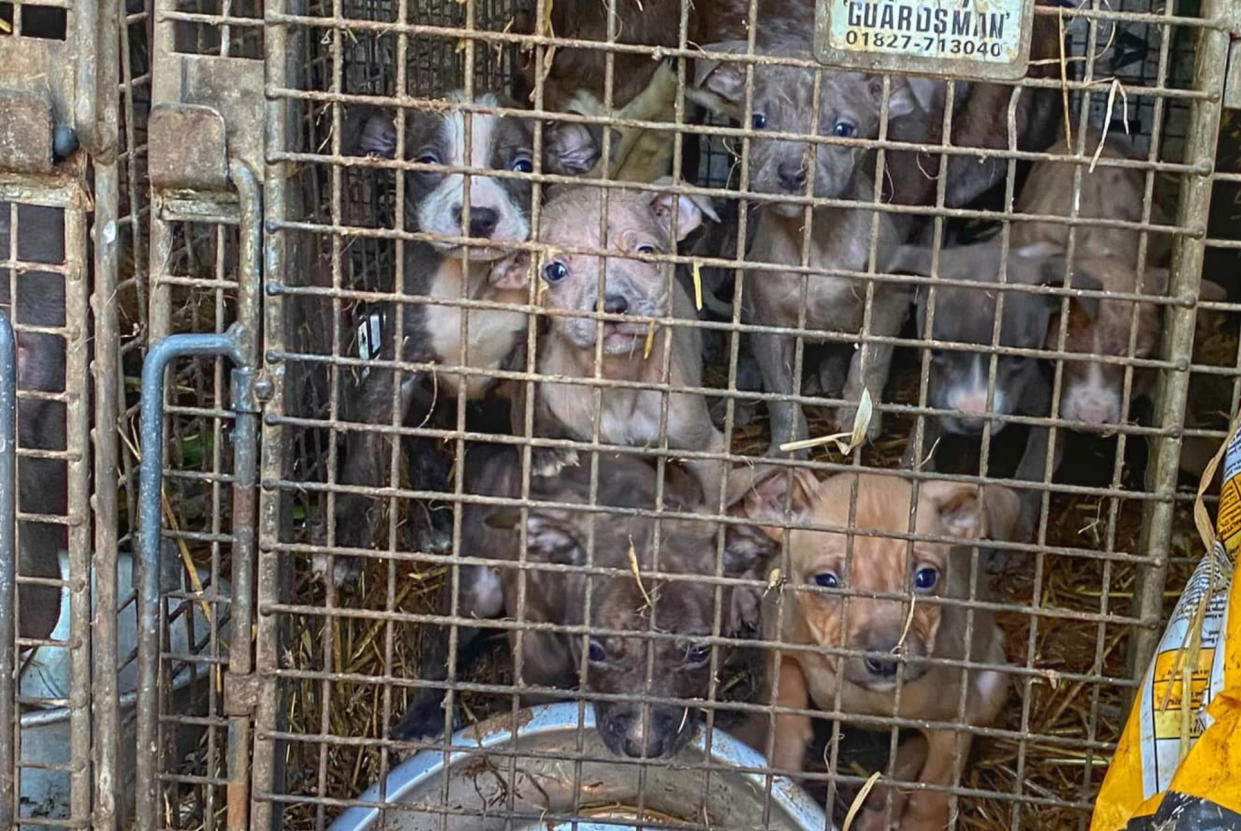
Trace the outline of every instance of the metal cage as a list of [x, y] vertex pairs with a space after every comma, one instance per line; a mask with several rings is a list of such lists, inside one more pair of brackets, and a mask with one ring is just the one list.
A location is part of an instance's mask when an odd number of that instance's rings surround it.
[[[1241, 403], [1241, 334], [1237, 288], [1241, 129], [1225, 70], [1237, 11], [1221, 0], [1028, 3], [1046, 44], [1019, 79], [991, 81], [997, 141], [960, 144], [982, 89], [901, 71], [849, 74], [813, 59], [814, 4], [769, 0], [623, 0], [599, 5], [557, 0], [44, 0], [0, 4], [0, 154], [0, 479], [0, 584], [0, 703], [0, 827], [38, 828], [830, 828], [945, 804], [948, 828], [1083, 828], [1165, 618], [1199, 556], [1191, 508], [1200, 473]], [[1094, 277], [1083, 240], [1100, 231], [1132, 233], [1137, 248], [1107, 254], [1139, 276], [1166, 268], [1166, 284], [1115, 291]], [[945, 356], [982, 357], [977, 431], [947, 429], [966, 409], [938, 401]], [[1072, 375], [1084, 367], [1118, 375], [1117, 414], [1102, 424], [1065, 414]], [[527, 231], [489, 247], [471, 227], [473, 192], [510, 194]], [[1065, 235], [1055, 279], [1021, 278], [1019, 229], [1035, 219]], [[1119, 219], [1078, 213], [1090, 176], [1139, 180], [1140, 200]], [[823, 264], [817, 245], [839, 218], [865, 214], [864, 265]], [[1031, 167], [1071, 170], [1065, 212], [1023, 209]], [[1120, 294], [1120, 347], [1077, 347], [1081, 316]], [[530, 153], [502, 170], [477, 153], [497, 121], [525, 125]], [[462, 202], [447, 229], [424, 228], [418, 194], [461, 176]], [[939, 107], [932, 140], [903, 134], [895, 101], [919, 88]], [[615, 264], [651, 270], [650, 306], [608, 306]], [[851, 285], [856, 322], [824, 327], [816, 293], [827, 279]], [[1002, 402], [1015, 365], [1047, 384], [1047, 408], [1027, 413]], [[774, 192], [762, 155], [781, 143], [802, 148], [799, 183]], [[819, 155], [843, 148], [860, 160], [853, 185], [823, 193]], [[840, 367], [891, 358], [891, 372], [862, 406]], [[986, 245], [1002, 265], [985, 287], [954, 267], [954, 249]], [[1038, 306], [1047, 337], [1014, 346], [1005, 314]], [[1017, 135], [1029, 101], [1044, 101], [1053, 130], [1037, 147]], [[837, 132], [845, 87], [864, 90], [875, 119]], [[507, 314], [522, 327], [501, 362], [478, 327]], [[634, 203], [676, 215], [649, 247], [634, 232]], [[562, 260], [581, 270], [579, 303], [541, 274]], [[957, 200], [951, 178], [968, 169], [993, 171], [986, 189]], [[810, 128], [775, 125], [768, 84], [807, 122]], [[932, 334], [983, 309], [979, 341]], [[569, 135], [596, 153], [572, 170], [557, 156]], [[581, 408], [581, 428], [549, 419], [555, 394]], [[481, 614], [477, 588], [493, 577], [507, 608]], [[737, 68], [730, 100], [707, 86], [719, 67]], [[760, 293], [781, 279], [796, 296], [778, 311]], [[489, 294], [507, 263], [525, 272], [518, 288]], [[864, 707], [853, 671], [885, 678]], [[388, 156], [365, 141], [372, 124], [393, 130]], [[435, 283], [450, 260], [469, 291]], [[927, 182], [895, 178], [915, 153]], [[422, 707], [421, 735], [401, 733], [410, 707]], [[646, 368], [640, 378], [608, 376], [620, 360]], [[630, 352], [605, 360], [605, 337], [624, 339]], [[1043, 436], [1030, 477], [1016, 459]], [[454, 359], [423, 345], [432, 339], [464, 346]], [[921, 569], [951, 543], [934, 579]], [[879, 619], [903, 624], [881, 644]], [[686, 342], [703, 364], [685, 371]], [[51, 380], [27, 378], [34, 359]], [[547, 682], [551, 663], [572, 679]]]

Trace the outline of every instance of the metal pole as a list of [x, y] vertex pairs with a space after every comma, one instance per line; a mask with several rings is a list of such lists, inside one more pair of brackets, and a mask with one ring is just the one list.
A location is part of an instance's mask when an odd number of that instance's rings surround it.
[[159, 772], [158, 719], [158, 686], [160, 647], [159, 630], [161, 534], [161, 507], [163, 459], [164, 372], [173, 360], [184, 357], [225, 356], [241, 364], [239, 327], [235, 324], [225, 334], [185, 334], [169, 336], [151, 347], [144, 362], [142, 376], [140, 429], [142, 453], [139, 486], [138, 583], [137, 595], [139, 619], [138, 643], [137, 748], [135, 797], [137, 828], [141, 831], [155, 831], [160, 815], [157, 781]]
[[[234, 449], [232, 602], [230, 608], [232, 631], [228, 676], [232, 685], [249, 678], [253, 670], [251, 633], [253, 624], [255, 549], [257, 514], [257, 454], [259, 401], [257, 396], [255, 370], [260, 312], [262, 249], [262, 191], [257, 177], [243, 162], [231, 162], [231, 177], [240, 197], [240, 243], [238, 321], [238, 356], [243, 368], [234, 369], [231, 378], [232, 405], [235, 412], [233, 444]], [[229, 718], [228, 751], [227, 819], [229, 831], [248, 831], [250, 779], [251, 723], [255, 702], [251, 693], [230, 685], [225, 692]]]
[[0, 828], [14, 828], [15, 808], [15, 683], [15, 623], [14, 619], [16, 556], [16, 491], [15, 462], [17, 438], [16, 412], [17, 360], [15, 337], [8, 314], [0, 310]]
[[[1146, 490], [1163, 498], [1145, 503], [1142, 531], [1138, 552], [1152, 558], [1151, 564], [1138, 570], [1134, 596], [1134, 615], [1149, 625], [1137, 631], [1130, 646], [1128, 671], [1131, 677], [1140, 678], [1152, 656], [1159, 636], [1158, 624], [1161, 617], [1177, 479], [1197, 313], [1196, 302], [1199, 295], [1215, 153], [1219, 137], [1220, 103], [1230, 41], [1228, 31], [1216, 25], [1200, 29], [1193, 88], [1209, 95], [1193, 102], [1186, 140], [1186, 164], [1197, 168], [1185, 177], [1176, 225], [1201, 231], [1181, 237], [1175, 251], [1168, 295], [1182, 301], [1167, 307], [1162, 354], [1180, 364], [1177, 369], [1160, 372], [1156, 426], [1172, 433], [1155, 439]], [[1206, 20], [1222, 20], [1229, 0], [1204, 0], [1201, 16]]]

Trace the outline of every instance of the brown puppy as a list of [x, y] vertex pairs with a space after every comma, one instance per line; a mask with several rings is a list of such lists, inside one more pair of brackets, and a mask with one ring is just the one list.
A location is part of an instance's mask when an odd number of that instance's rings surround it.
[[[750, 586], [718, 585], [700, 578], [716, 574], [719, 524], [711, 519], [661, 518], [633, 515], [632, 511], [670, 511], [695, 514], [702, 506], [702, 490], [691, 475], [669, 463], [661, 481], [654, 465], [636, 456], [600, 454], [596, 488], [588, 464], [567, 468], [555, 477], [531, 477], [528, 496], [536, 504], [523, 519], [518, 508], [472, 503], [465, 508], [461, 554], [492, 559], [491, 565], [462, 568], [460, 615], [497, 618], [503, 611], [531, 625], [590, 626], [591, 636], [541, 629], [509, 634], [524, 685], [538, 689], [522, 696], [529, 701], [558, 696], [551, 690], [577, 689], [613, 697], [595, 702], [598, 728], [607, 746], [618, 755], [652, 758], [674, 754], [694, 734], [699, 718], [692, 701], [706, 698], [710, 690], [713, 650], [720, 652], [720, 665], [730, 650], [710, 639], [754, 630], [757, 594]], [[519, 452], [510, 445], [475, 446], [467, 458], [466, 476], [469, 492], [514, 499], [522, 492]], [[757, 580], [776, 546], [754, 525], [725, 525], [721, 569], [725, 577]], [[439, 689], [426, 687], [393, 735], [408, 738], [437, 733], [445, 724]], [[423, 656], [422, 681], [443, 680], [446, 667], [446, 634], [435, 653]], [[590, 509], [591, 504], [615, 511], [607, 515]], [[717, 592], [722, 618], [716, 627]], [[610, 573], [588, 573], [590, 569], [611, 569]], [[523, 522], [526, 548], [520, 545]]]
[[[1101, 131], [1091, 126], [1084, 137], [1085, 157], [1074, 158], [1063, 138], [1047, 152], [1065, 156], [1064, 160], [1042, 160], [1033, 165], [1015, 206], [1015, 213], [1069, 218], [1076, 203], [1078, 220], [1119, 220], [1142, 223], [1146, 172], [1138, 168], [1110, 166], [1107, 160], [1139, 158], [1125, 136], [1112, 132], [1104, 143]], [[1075, 250], [1081, 256], [1114, 257], [1126, 260], [1130, 267], [1135, 267], [1141, 232], [1132, 229], [1087, 225], [1075, 227]], [[1013, 221], [1010, 242], [1016, 248], [1040, 242], [1053, 243], [1062, 250], [1067, 248], [1071, 225], [1045, 221]], [[1163, 262], [1170, 252], [1171, 238], [1165, 234], [1150, 234], [1146, 265], [1153, 266]], [[1167, 219], [1157, 204], [1152, 204], [1150, 222], [1162, 223]], [[1104, 146], [1100, 154], [1101, 163], [1091, 170], [1089, 160], [1101, 142]], [[1075, 171], [1081, 167], [1080, 180], [1075, 184]]]
[[[758, 521], [782, 521], [787, 498], [795, 523], [855, 528], [859, 535], [794, 528], [789, 537], [789, 567], [780, 610], [776, 591], [768, 595], [764, 612], [764, 639], [802, 646], [857, 650], [859, 655], [836, 655], [823, 651], [775, 651], [770, 669], [777, 686], [775, 703], [782, 708], [836, 710], [855, 714], [955, 723], [963, 699], [965, 725], [987, 725], [996, 718], [1006, 699], [1005, 676], [994, 670], [965, 672], [957, 666], [928, 663], [927, 659], [1002, 664], [1006, 661], [999, 629], [989, 611], [972, 610], [972, 641], [966, 641], [969, 613], [965, 606], [928, 601], [933, 598], [969, 599], [978, 595], [971, 589], [969, 548], [921, 539], [914, 541], [860, 534], [908, 534], [913, 491], [909, 482], [888, 476], [842, 474], [821, 482], [803, 470], [789, 474], [782, 471], [755, 484], [744, 498], [744, 513]], [[960, 538], [963, 542], [1007, 536], [1018, 515], [1017, 497], [1006, 488], [930, 481], [919, 488], [913, 532], [919, 536]], [[915, 780], [925, 785], [945, 787], [953, 785], [955, 756], [969, 753], [969, 734], [927, 728], [925, 759]], [[892, 824], [903, 829], [942, 829], [949, 820], [949, 795], [937, 790], [919, 790], [904, 799], [894, 793]], [[800, 771], [813, 733], [809, 716], [785, 712], [775, 717], [772, 764], [782, 770]], [[886, 828], [881, 807], [868, 810], [863, 825], [868, 828]], [[851, 491], [856, 486], [856, 509], [850, 523]], [[903, 679], [898, 706], [895, 694], [898, 678]], [[903, 595], [907, 600], [874, 595]]]

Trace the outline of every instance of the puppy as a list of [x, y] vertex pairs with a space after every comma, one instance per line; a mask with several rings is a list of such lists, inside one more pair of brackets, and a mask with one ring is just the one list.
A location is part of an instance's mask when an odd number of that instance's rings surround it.
[[[525, 241], [529, 237], [530, 181], [524, 178], [499, 178], [476, 174], [470, 176], [468, 227], [464, 227], [465, 175], [420, 169], [405, 172], [406, 230], [471, 239], [468, 267], [465, 260], [466, 246], [453, 240], [404, 243], [404, 283], [400, 290], [413, 301], [400, 304], [404, 338], [399, 345], [392, 342], [390, 325], [382, 352], [404, 361], [457, 365], [485, 372], [520, 366], [527, 323], [525, 312], [474, 308], [467, 311], [468, 342], [462, 342], [462, 307], [441, 305], [444, 300], [472, 299], [521, 304], [529, 300], [521, 273], [495, 268], [496, 262], [508, 254], [503, 245]], [[522, 173], [532, 170], [532, 130], [527, 120], [476, 114], [470, 120], [471, 158], [465, 159], [466, 119], [464, 113], [409, 111], [405, 118], [404, 159], [422, 164], [464, 166]], [[364, 424], [402, 423], [419, 386], [433, 383], [436, 398], [478, 398], [495, 385], [493, 376], [443, 372], [401, 373], [399, 413], [393, 413], [394, 370], [372, 365], [356, 397], [350, 420]], [[348, 485], [380, 486], [391, 452], [390, 438], [375, 431], [350, 431], [340, 481]], [[369, 547], [382, 512], [379, 500], [350, 493], [337, 499], [337, 546]], [[360, 128], [356, 151], [393, 159], [397, 148], [396, 126], [387, 114], [370, 113]], [[355, 578], [360, 565], [354, 558], [337, 557], [332, 579], [339, 584]], [[491, 94], [476, 99], [482, 106], [498, 106], [499, 100]], [[456, 104], [465, 98], [457, 92], [448, 101]], [[323, 570], [322, 558], [316, 558], [316, 568]]]
[[[908, 218], [857, 208], [826, 207], [813, 209], [808, 266], [817, 272], [806, 278], [795, 272], [749, 270], [745, 280], [756, 325], [795, 328], [804, 309], [806, 329], [856, 336], [861, 333], [867, 304], [865, 281], [831, 274], [833, 270], [865, 271], [869, 266], [872, 224], [878, 229], [876, 270], [881, 270], [911, 229]], [[822, 77], [819, 101], [813, 101], [813, 71], [796, 67], [767, 65], [754, 67], [754, 129], [812, 135], [814, 110], [818, 109], [820, 134], [849, 139], [878, 137], [882, 87], [877, 78], [837, 71]], [[760, 193], [871, 201], [875, 198], [873, 153], [850, 145], [755, 138], [748, 145], [752, 189]], [[886, 383], [892, 355], [892, 345], [865, 340], [853, 354], [844, 379], [836, 362], [826, 361], [820, 366], [819, 388], [827, 395], [843, 394], [845, 402], [836, 418], [847, 431], [864, 388], [877, 404]], [[797, 204], [776, 202], [762, 207], [748, 261], [801, 266], [805, 208]], [[793, 395], [793, 373], [795, 337], [783, 334], [755, 333], [752, 346], [768, 392]], [[896, 337], [908, 314], [911, 293], [902, 286], [888, 282], [874, 284], [869, 336]], [[769, 401], [773, 454], [783, 443], [807, 437], [806, 419], [799, 404], [791, 401]], [[734, 64], [724, 63], [709, 66], [696, 82], [735, 102], [744, 94], [744, 71]], [[899, 82], [888, 97], [889, 118], [912, 112], [915, 104], [909, 87]], [[876, 411], [867, 429], [872, 440], [881, 433], [881, 417]], [[791, 50], [791, 56], [809, 57], [809, 53]]]
[[[543, 377], [595, 378], [596, 369], [602, 379], [686, 388], [702, 387], [702, 337], [692, 325], [665, 326], [650, 320], [669, 316], [686, 321], [696, 320], [694, 305], [680, 282], [670, 279], [669, 264], [644, 261], [637, 257], [673, 252], [675, 245], [707, 218], [717, 218], [708, 200], [665, 192], [611, 190], [608, 199], [606, 232], [600, 237], [604, 190], [592, 187], [571, 187], [552, 194], [542, 213], [539, 241], [548, 247], [538, 274], [545, 288], [544, 305], [555, 313], [545, 338], [539, 344], [538, 371]], [[665, 438], [672, 449], [724, 452], [724, 438], [711, 421], [705, 395], [625, 387], [599, 390], [599, 440], [604, 443], [637, 446], [656, 446]], [[592, 438], [595, 420], [595, 390], [587, 386], [546, 381], [538, 383], [536, 410], [541, 435], [561, 435], [584, 441]], [[691, 463], [709, 494], [717, 493], [723, 472], [720, 463], [703, 461]], [[607, 257], [572, 253], [564, 248], [594, 249], [606, 252]], [[602, 342], [597, 342], [601, 327], [591, 314], [603, 312]], [[667, 423], [663, 422], [665, 395], [667, 399]], [[602, 358], [596, 367], [596, 349]]]
[[[923, 453], [928, 455], [922, 468], [934, 470], [936, 441], [944, 432], [967, 436], [981, 434], [984, 423], [991, 420], [993, 437], [1007, 426], [1003, 416], [1016, 415], [1045, 417], [1049, 414], [1051, 390], [1047, 369], [1038, 358], [1015, 355], [996, 355], [994, 395], [989, 403], [987, 395], [991, 356], [977, 347], [990, 348], [1000, 292], [993, 288], [999, 281], [1002, 249], [999, 239], [940, 251], [938, 277], [972, 283], [969, 287], [935, 287], [933, 331], [927, 326], [929, 290], [921, 286], [917, 296], [918, 328], [924, 338], [940, 342], [932, 348], [927, 387], [928, 405], [945, 413], [927, 418], [924, 430]], [[1042, 349], [1050, 321], [1060, 308], [1061, 296], [1007, 290], [1004, 295], [998, 345], [1035, 350]], [[1063, 258], [1046, 252], [1015, 251], [1007, 259], [1006, 277], [1009, 284], [1052, 287], [1064, 285], [1065, 265]], [[1044, 480], [1048, 428], [1032, 426], [1014, 478], [1030, 481]], [[928, 276], [932, 274], [931, 249], [904, 245], [897, 256], [892, 268]], [[1024, 540], [1031, 537], [1038, 512], [1039, 492], [1025, 491], [1019, 533]], [[1072, 287], [1099, 291], [1100, 283], [1086, 274], [1075, 274]], [[1099, 311], [1095, 298], [1076, 298], [1083, 313], [1093, 318]], [[906, 467], [914, 465], [912, 439], [905, 460]]]
[[[1016, 204], [1016, 213], [1070, 217], [1076, 204], [1076, 217], [1082, 220], [1120, 220], [1142, 222], [1146, 174], [1139, 169], [1107, 166], [1106, 159], [1136, 158], [1126, 138], [1113, 132], [1105, 143], [1098, 129], [1090, 126], [1084, 140], [1089, 153], [1102, 143], [1104, 164], [1091, 172], [1082, 158], [1071, 162], [1069, 149], [1063, 140], [1050, 151], [1067, 157], [1065, 161], [1040, 161], [1033, 166]], [[1135, 230], [1094, 225], [1072, 226], [1054, 222], [1013, 220], [1010, 243], [1026, 253], [1066, 253], [1071, 229], [1074, 237], [1074, 269], [1108, 293], [1165, 295], [1168, 281], [1168, 270], [1157, 267], [1170, 253], [1170, 237], [1165, 234], [1149, 234], [1145, 274], [1138, 276], [1136, 258], [1142, 233]], [[1162, 305], [1140, 302], [1135, 316], [1132, 302], [1105, 298], [1098, 301], [1094, 316], [1075, 299], [1071, 301], [1064, 350], [1075, 354], [1114, 357], [1147, 358], [1154, 354], [1162, 327]], [[1064, 362], [1060, 416], [1103, 429], [1120, 421], [1124, 400], [1124, 367], [1120, 364], [1073, 360]], [[1132, 398], [1144, 398], [1154, 392], [1154, 372], [1135, 368], [1131, 388]], [[1048, 349], [1060, 349], [1058, 316], [1051, 321], [1046, 341]], [[1150, 221], [1161, 224], [1166, 218], [1157, 205], [1152, 205]], [[1136, 340], [1130, 353], [1130, 333], [1136, 325]], [[1075, 187], [1075, 171], [1080, 167], [1080, 177]]]
[[[1143, 222], [1146, 172], [1136, 168], [1108, 166], [1107, 159], [1138, 159], [1127, 138], [1113, 131], [1105, 143], [1100, 131], [1091, 125], [1085, 135], [1086, 159], [1074, 157], [1063, 139], [1047, 152], [1065, 156], [1065, 161], [1041, 160], [1033, 165], [1015, 206], [1015, 213], [1067, 217], [1073, 216], [1074, 204], [1078, 220], [1120, 220], [1137, 223]], [[1135, 269], [1141, 234], [1138, 230], [1091, 225], [1071, 225], [1044, 221], [1023, 221], [1013, 219], [1010, 242], [1016, 249], [1043, 242], [1052, 244], [1062, 250], [1067, 249], [1070, 230], [1074, 236], [1074, 251], [1081, 257], [1109, 257], [1125, 260]], [[1147, 265], [1160, 265], [1170, 253], [1171, 240], [1168, 234], [1149, 234], [1148, 238]], [[1086, 161], [1100, 144], [1104, 145], [1100, 157], [1103, 162], [1092, 171]], [[1163, 223], [1166, 217], [1157, 204], [1151, 204], [1150, 223]], [[1080, 178], [1075, 189], [1075, 171], [1080, 167]]]
[[[927, 146], [944, 144], [961, 148], [1007, 149], [1011, 144], [1025, 151], [1041, 151], [1054, 141], [1060, 124], [1059, 98], [1053, 90], [1023, 89], [1013, 106], [1012, 123], [1017, 135], [1008, 136], [1010, 102], [1015, 92], [1012, 86], [955, 81], [950, 136], [945, 143], [943, 133], [948, 85], [942, 80], [912, 76], [906, 79], [892, 77], [893, 92], [900, 86], [909, 97], [889, 115], [887, 140]], [[954, 154], [948, 158], [946, 172], [940, 172], [940, 157], [930, 150], [915, 151], [888, 149], [885, 154], [885, 191], [893, 204], [935, 205], [938, 177], [946, 174], [945, 205], [952, 207], [967, 205], [1001, 182], [1008, 168], [1007, 160]], [[810, 58], [816, 22], [815, 4], [785, 0], [773, 0], [760, 4], [755, 41], [755, 55]], [[738, 120], [743, 115], [746, 64], [697, 59], [694, 68], [694, 83], [686, 95], [719, 115]], [[748, 54], [747, 2], [723, 3], [733, 6], [709, 32], [722, 35], [703, 49], [715, 53]], [[1054, 61], [1062, 52], [1055, 18], [1039, 15], [1034, 21], [1031, 45], [1031, 76], [1051, 77]], [[811, 70], [786, 73], [793, 96], [808, 97], [816, 80]], [[761, 106], [757, 91], [753, 103], [756, 130], [760, 120], [775, 128], [766, 101]], [[835, 129], [835, 115], [828, 109], [821, 129], [828, 134]], [[834, 83], [838, 70], [824, 70], [820, 77], [823, 85]], [[875, 74], [864, 79], [877, 87], [883, 78]], [[755, 80], [769, 68], [754, 65]]]
[[[758, 522], [784, 522], [785, 505], [790, 506], [789, 565], [781, 609], [776, 591], [768, 594], [763, 607], [764, 639], [812, 649], [774, 651], [769, 680], [777, 681], [775, 704], [783, 708], [838, 710], [851, 714], [949, 722], [958, 722], [958, 708], [963, 700], [965, 725], [991, 725], [1005, 704], [1005, 675], [992, 669], [963, 671], [959, 666], [932, 664], [927, 659], [1005, 664], [1002, 634], [989, 611], [960, 606], [936, 603], [933, 599], [967, 600], [977, 597], [978, 587], [971, 589], [969, 545], [982, 537], [1007, 538], [1019, 511], [1016, 495], [1007, 488], [942, 482], [923, 482], [914, 501], [910, 483], [890, 476], [841, 474], [820, 482], [806, 470], [778, 471], [749, 489], [743, 500], [745, 514]], [[893, 792], [893, 815], [885, 822], [882, 799], [871, 798], [857, 828], [874, 829], [898, 827], [907, 831], [940, 831], [949, 821], [949, 796], [943, 792], [919, 790], [905, 798]], [[969, 750], [970, 734], [927, 728], [915, 782], [940, 787], [953, 786], [954, 756], [964, 761]], [[781, 770], [800, 771], [813, 734], [811, 718], [793, 712], [775, 715], [772, 765]], [[797, 524], [849, 527], [861, 534], [907, 534], [916, 500], [915, 536], [959, 538], [960, 544], [809, 530]], [[837, 655], [814, 647], [856, 650], [860, 655]], [[878, 594], [903, 595], [908, 600], [872, 597]], [[851, 518], [850, 505], [856, 487], [856, 509]], [[780, 539], [785, 532], [773, 528], [769, 533]], [[895, 691], [900, 678], [899, 705]]]
[[[494, 568], [475, 567], [462, 574], [461, 615], [492, 618], [503, 611], [532, 623], [590, 627], [592, 637], [542, 630], [509, 633], [514, 650], [521, 646], [521, 683], [542, 690], [525, 696], [532, 700], [548, 697], [550, 689], [579, 689], [618, 697], [595, 702], [598, 727], [607, 746], [620, 756], [652, 758], [674, 754], [693, 734], [699, 719], [692, 702], [709, 695], [712, 649], [727, 651], [710, 643], [713, 634], [731, 635], [757, 623], [728, 612], [749, 608], [757, 593], [749, 587], [719, 586], [696, 578], [715, 574], [719, 523], [710, 520], [662, 519], [587, 511], [591, 493], [591, 469], [584, 465], [565, 469], [559, 476], [530, 478], [530, 499], [537, 503], [582, 505], [584, 509], [531, 507], [525, 520], [527, 570], [506, 564], [522, 559], [519, 528], [523, 521], [517, 508], [469, 504], [463, 520], [462, 554], [495, 558]], [[655, 465], [631, 455], [599, 456], [597, 507], [655, 510], [658, 481]], [[520, 469], [517, 449], [485, 445], [466, 460], [470, 491], [516, 499], [520, 492]], [[757, 579], [775, 548], [774, 542], [751, 524], [725, 525], [722, 573], [731, 578]], [[445, 722], [438, 690], [423, 690], [394, 734], [402, 738], [439, 732]], [[702, 505], [703, 493], [695, 478], [670, 463], [663, 484], [663, 509], [680, 513], [694, 512]], [[446, 662], [438, 655], [424, 662], [423, 680], [443, 680]], [[591, 576], [564, 566], [613, 570], [610, 574]], [[715, 628], [716, 590], [724, 613], [720, 631]], [[690, 580], [659, 579], [650, 572], [696, 577]], [[675, 703], [646, 703], [645, 698], [675, 699]], [[649, 638], [651, 631], [675, 637]]]

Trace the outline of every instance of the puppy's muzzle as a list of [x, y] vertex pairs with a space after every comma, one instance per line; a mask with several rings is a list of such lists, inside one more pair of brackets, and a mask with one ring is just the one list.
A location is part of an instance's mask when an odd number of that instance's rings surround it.
[[[470, 238], [490, 238], [495, 231], [499, 223], [500, 215], [497, 209], [471, 205], [468, 230]], [[452, 211], [453, 220], [459, 226], [461, 225], [463, 210], [461, 205], [456, 205]]]
[[673, 754], [682, 747], [692, 734], [696, 724], [696, 714], [691, 710], [672, 707], [647, 707], [647, 718], [643, 719], [643, 707], [621, 705], [609, 710], [597, 707], [600, 719], [600, 732], [605, 744], [616, 754], [636, 758], [657, 758]]

